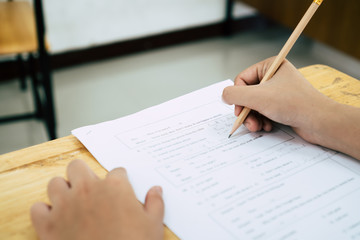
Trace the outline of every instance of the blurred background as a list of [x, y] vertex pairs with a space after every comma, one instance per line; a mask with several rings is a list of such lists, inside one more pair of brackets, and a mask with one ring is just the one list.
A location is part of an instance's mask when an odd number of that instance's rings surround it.
[[[90, 0], [64, 1], [43, 0], [41, 10], [46, 29], [45, 40], [46, 60], [49, 64], [49, 72], [56, 124], [56, 138], [70, 135], [72, 129], [118, 118], [144, 109], [220, 81], [233, 78], [244, 69], [259, 61], [277, 54], [310, 4], [310, 0], [273, 0], [240, 1], [226, 0], [137, 0], [108, 0], [100, 1]], [[360, 7], [360, 2], [353, 0], [346, 1], [324, 1], [302, 37], [298, 41], [288, 56], [289, 60], [298, 68], [314, 64], [326, 64], [360, 80], [360, 49], [358, 28]], [[1, 23], [9, 10], [2, 12], [0, 7], [0, 116], [13, 115], [36, 110], [30, 75], [33, 68], [39, 85], [44, 81], [41, 70], [41, 52], [35, 52], [34, 56], [40, 59], [32, 61], [27, 52], [5, 52], [1, 40], [7, 36], [5, 29], [1, 30]], [[23, 148], [49, 140], [47, 129], [42, 118], [38, 117], [0, 123], [0, 154]], [[25, 75], [25, 87], [20, 82], [21, 75]], [[37, 8], [35, 2], [29, 2], [32, 7]], [[0, 4], [5, 4], [9, 1], [1, 0]], [[40, 99], [46, 94], [40, 92]], [[17, 19], [25, 15], [20, 13]], [[25, 60], [19, 62], [19, 56]]]

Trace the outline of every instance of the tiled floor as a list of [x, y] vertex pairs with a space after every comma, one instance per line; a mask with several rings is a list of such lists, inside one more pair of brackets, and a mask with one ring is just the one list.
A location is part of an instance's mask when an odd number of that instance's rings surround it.
[[[239, 34], [230, 38], [217, 38], [165, 48], [158, 50], [146, 52], [57, 71], [53, 73], [54, 80], [58, 133], [59, 137], [69, 135], [71, 130], [81, 126], [114, 119], [140, 110], [176, 97], [208, 85], [228, 78], [232, 79], [237, 73], [250, 65], [271, 56], [276, 55], [290, 34], [286, 29], [277, 27], [264, 31], [252, 31]], [[12, 151], [43, 142], [47, 140], [45, 129], [42, 123], [35, 121], [22, 121], [20, 122], [0, 125], [0, 154]], [[297, 67], [301, 67], [318, 63], [330, 65], [347, 73], [348, 66], [352, 66], [350, 75], [360, 78], [360, 65], [358, 61], [353, 61], [345, 56], [343, 61], [332, 61], [324, 52], [325, 47], [314, 47], [314, 42], [306, 38], [300, 38], [288, 57]], [[0, 115], [32, 109], [31, 95], [19, 90], [18, 81], [0, 83]]]

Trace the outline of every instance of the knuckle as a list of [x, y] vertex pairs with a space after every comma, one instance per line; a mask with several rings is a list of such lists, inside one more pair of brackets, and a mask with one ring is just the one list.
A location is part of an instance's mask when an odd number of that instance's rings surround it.
[[37, 202], [33, 204], [30, 209], [30, 212], [32, 216], [37, 216], [41, 207], [42, 207], [42, 203], [41, 202]]
[[103, 181], [105, 181], [105, 185], [110, 189], [116, 189], [117, 192], [123, 192], [121, 193], [129, 192], [131, 188], [131, 187], [130, 183], [126, 180], [123, 180], [119, 178], [107, 178]]
[[119, 179], [119, 178], [122, 179], [127, 178], [127, 173], [125, 168], [119, 167], [120, 168], [116, 168], [109, 172], [107, 176], [107, 180], [108, 178], [110, 179], [114, 179], [112, 178]]
[[122, 167], [119, 167], [114, 169], [111, 171], [115, 171], [121, 174], [125, 174], [123, 175], [127, 174], [127, 173], [126, 169]]
[[81, 164], [82, 166], [83, 162], [83, 161], [79, 159], [74, 159], [76, 160], [73, 160], [69, 163], [68, 168], [72, 168]]
[[241, 74], [239, 74], [234, 81], [234, 85], [237, 86], [242, 86], [247, 84], [242, 79], [240, 76], [241, 76]]
[[55, 186], [59, 184], [61, 180], [62, 182], [63, 180], [63, 178], [61, 177], [56, 177], [52, 178], [49, 182], [49, 186], [51, 186], [55, 185]]
[[105, 184], [107, 184], [111, 186], [120, 186], [122, 182], [121, 179], [113, 177], [108, 177], [103, 180], [107, 183]]
[[76, 187], [76, 192], [78, 196], [86, 197], [90, 195], [92, 188], [92, 186], [88, 181], [84, 180], [79, 180], [77, 183], [75, 189]]
[[60, 185], [61, 184], [62, 184], [64, 180], [62, 177], [55, 177], [51, 179], [48, 184], [48, 191], [53, 191], [51, 190], [58, 189]]

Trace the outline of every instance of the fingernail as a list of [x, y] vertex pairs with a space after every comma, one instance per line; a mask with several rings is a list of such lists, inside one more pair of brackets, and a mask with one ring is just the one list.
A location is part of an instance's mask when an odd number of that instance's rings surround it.
[[154, 186], [153, 189], [154, 190], [157, 192], [162, 196], [163, 192], [161, 187], [159, 186]]

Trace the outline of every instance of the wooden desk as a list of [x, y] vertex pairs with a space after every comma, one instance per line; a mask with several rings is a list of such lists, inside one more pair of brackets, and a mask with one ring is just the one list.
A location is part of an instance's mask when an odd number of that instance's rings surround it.
[[[0, 239], [36, 239], [36, 234], [31, 224], [30, 219], [29, 210], [32, 204], [37, 201], [48, 201], [46, 193], [46, 189], [48, 181], [55, 176], [65, 176], [66, 165], [73, 159], [83, 159], [96, 173], [102, 177], [106, 176], [106, 170], [99, 165], [98, 163], [79, 141], [73, 136], [68, 136], [55, 140], [6, 154], [0, 156]], [[322, 92], [328, 96], [342, 103], [360, 107], [360, 82], [353, 78], [334, 69], [321, 65], [315, 65], [304, 68], [300, 70], [311, 83]], [[165, 230], [165, 239], [178, 239], [167, 227]]]

